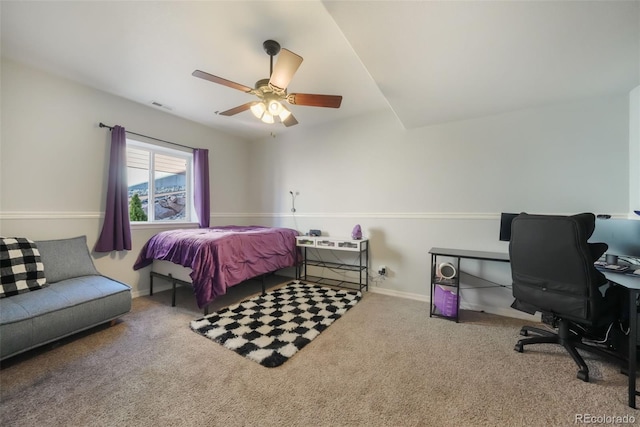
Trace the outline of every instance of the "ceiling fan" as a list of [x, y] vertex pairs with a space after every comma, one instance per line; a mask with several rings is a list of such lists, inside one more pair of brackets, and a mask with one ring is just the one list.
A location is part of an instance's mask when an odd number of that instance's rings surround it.
[[[244, 104], [219, 113], [220, 115], [231, 116], [250, 109], [253, 114], [265, 123], [274, 123], [276, 117], [287, 127], [298, 124], [298, 122], [288, 109], [283, 102], [295, 105], [335, 108], [340, 108], [342, 96], [298, 93], [287, 94], [287, 87], [303, 60], [301, 56], [281, 47], [279, 43], [273, 40], [268, 40], [263, 43], [263, 48], [270, 57], [270, 78], [258, 80], [253, 88], [210, 74], [200, 70], [195, 70], [191, 75], [257, 96], [260, 100], [248, 102]], [[278, 58], [274, 68], [273, 57], [279, 54]]]

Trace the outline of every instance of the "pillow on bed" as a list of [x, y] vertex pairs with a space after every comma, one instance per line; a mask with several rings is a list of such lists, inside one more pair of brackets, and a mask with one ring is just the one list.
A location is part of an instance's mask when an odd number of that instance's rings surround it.
[[46, 269], [46, 275], [48, 283], [54, 283], [64, 280], [81, 276], [96, 275], [100, 275], [95, 267], [87, 246], [86, 235], [72, 238], [57, 240], [35, 241], [38, 246], [43, 263]]
[[6, 297], [40, 289], [47, 285], [44, 273], [44, 268], [39, 251], [36, 245], [32, 240], [25, 238], [0, 238], [0, 298]]

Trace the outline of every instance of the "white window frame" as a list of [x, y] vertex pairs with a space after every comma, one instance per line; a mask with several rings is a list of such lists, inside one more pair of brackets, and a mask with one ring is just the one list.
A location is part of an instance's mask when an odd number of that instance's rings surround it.
[[[149, 169], [149, 185], [147, 221], [130, 221], [130, 226], [146, 226], [169, 225], [174, 226], [182, 224], [189, 225], [197, 224], [197, 220], [195, 220], [194, 197], [193, 166], [193, 153], [128, 138], [126, 139], [127, 148], [131, 147], [144, 150], [150, 152]], [[187, 195], [187, 202], [185, 206], [185, 218], [178, 220], [161, 220], [155, 219], [154, 215], [155, 211], [152, 207], [153, 205], [152, 201], [155, 200], [154, 154], [160, 154], [186, 159], [186, 164], [185, 191]]]

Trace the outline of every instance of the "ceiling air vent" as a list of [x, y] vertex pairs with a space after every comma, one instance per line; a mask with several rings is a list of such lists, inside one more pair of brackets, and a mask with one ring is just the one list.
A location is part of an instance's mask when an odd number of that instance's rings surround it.
[[151, 105], [152, 105], [156, 107], [162, 108], [170, 111], [174, 109], [171, 107], [156, 101], [151, 101]]

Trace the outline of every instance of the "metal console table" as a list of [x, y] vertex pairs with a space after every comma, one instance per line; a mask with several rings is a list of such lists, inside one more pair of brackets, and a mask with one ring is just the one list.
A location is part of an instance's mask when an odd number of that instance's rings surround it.
[[[296, 236], [296, 245], [302, 248], [303, 254], [302, 260], [296, 276], [302, 280], [323, 284], [341, 287], [352, 287], [356, 286], [359, 291], [365, 290], [368, 291], [369, 279], [368, 273], [369, 265], [369, 243], [368, 239], [355, 240], [349, 239], [332, 238], [321, 236]], [[347, 263], [309, 259], [306, 252], [310, 248], [335, 251], [357, 252], [357, 263], [351, 264]], [[335, 279], [307, 275], [307, 266], [323, 267], [331, 269], [358, 272], [359, 277], [357, 282], [349, 280]]]

